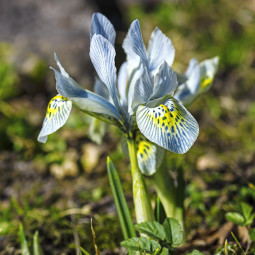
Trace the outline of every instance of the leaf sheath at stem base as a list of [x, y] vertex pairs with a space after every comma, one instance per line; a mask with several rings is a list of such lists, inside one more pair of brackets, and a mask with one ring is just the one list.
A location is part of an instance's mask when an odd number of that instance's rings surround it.
[[183, 205], [184, 195], [184, 188], [185, 190], [184, 183], [183, 174], [182, 170], [178, 170], [177, 188], [174, 183], [174, 178], [170, 174], [167, 169], [167, 165], [165, 164], [166, 160], [163, 160], [162, 164], [154, 175], [152, 179], [156, 189], [156, 191], [164, 208], [167, 217], [171, 217], [176, 219], [181, 225], [184, 232], [184, 209]]

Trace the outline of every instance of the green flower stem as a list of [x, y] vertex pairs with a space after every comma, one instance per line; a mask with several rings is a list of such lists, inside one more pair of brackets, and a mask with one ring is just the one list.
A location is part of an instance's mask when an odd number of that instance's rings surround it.
[[180, 170], [178, 170], [177, 185], [178, 185], [176, 188], [174, 183], [175, 181], [168, 171], [166, 164], [166, 160], [163, 160], [163, 162], [157, 171], [152, 177], [156, 190], [156, 191], [165, 210], [166, 216], [175, 218], [181, 225], [184, 232], [184, 209], [183, 205], [184, 197], [184, 185], [183, 172]]
[[178, 188], [177, 186], [176, 199], [176, 206], [175, 217], [179, 222], [181, 225], [183, 229], [183, 232], [185, 232], [184, 217], [184, 207], [185, 189], [185, 183], [183, 170], [182, 168], [178, 168], [177, 178]]
[[150, 199], [146, 185], [142, 174], [139, 168], [137, 158], [135, 143], [133, 139], [128, 139], [128, 146], [130, 159], [133, 187], [133, 197], [135, 209], [137, 223], [141, 223], [147, 221], [152, 221], [154, 220], [154, 216], [152, 208]]

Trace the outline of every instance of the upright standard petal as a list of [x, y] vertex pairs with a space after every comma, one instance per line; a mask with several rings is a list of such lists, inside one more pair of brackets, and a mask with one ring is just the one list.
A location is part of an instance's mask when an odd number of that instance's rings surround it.
[[116, 53], [114, 48], [112, 44], [106, 39], [103, 36], [95, 34], [92, 38], [90, 46], [90, 57], [93, 64], [99, 77], [101, 80], [107, 87], [109, 91], [111, 97], [118, 111], [121, 112], [121, 110], [118, 96], [117, 92], [116, 81], [116, 73], [115, 60], [114, 60]]
[[46, 115], [44, 120], [43, 125], [38, 137], [38, 141], [44, 143], [47, 141], [47, 136], [53, 133], [63, 126], [67, 120], [69, 116], [72, 107], [72, 103], [66, 98], [60, 95], [56, 95], [58, 96], [53, 97], [49, 103], [47, 109]]
[[219, 61], [219, 57], [213, 57], [215, 58], [205, 60], [199, 64], [200, 68], [200, 84], [201, 82], [200, 89], [200, 93], [206, 92], [211, 86], [215, 75], [218, 68]]
[[151, 176], [155, 173], [157, 169], [160, 165], [164, 156], [164, 152], [165, 150], [154, 143], [153, 143], [147, 139], [139, 132], [138, 131], [135, 139], [137, 154], [138, 164], [140, 169], [143, 174]]
[[155, 78], [153, 95], [152, 98], [159, 98], [164, 96], [168, 94], [173, 94], [177, 86], [177, 80], [176, 75], [171, 67], [165, 62], [161, 65], [161, 66]]
[[132, 100], [128, 102], [132, 105], [129, 105], [129, 112], [134, 111], [136, 107], [140, 104], [143, 104], [148, 102], [148, 101], [151, 97], [153, 93], [154, 78], [153, 77], [147, 69], [146, 67], [145, 67], [141, 76], [137, 81], [134, 87], [134, 91]]
[[144, 70], [144, 66], [142, 60], [140, 59], [139, 65], [129, 74], [128, 91], [128, 110], [130, 115], [134, 114], [133, 113], [132, 106], [133, 97], [134, 99], [135, 88], [138, 81], [142, 75]]
[[114, 45], [116, 36], [116, 33], [114, 28], [110, 21], [103, 15], [100, 13], [94, 13], [92, 17], [90, 33], [90, 39], [92, 39], [93, 35], [96, 34], [100, 34]]
[[197, 138], [199, 130], [198, 124], [194, 118], [179, 101], [174, 98], [170, 96], [166, 96], [159, 101], [155, 107], [151, 108], [148, 106], [154, 104], [151, 102], [146, 106], [140, 105], [137, 110], [136, 114], [137, 124], [141, 132], [146, 138], [170, 151], [177, 153], [182, 154], [188, 151], [193, 144]]
[[194, 58], [190, 60], [189, 63], [188, 67], [185, 73], [185, 76], [188, 77], [189, 77], [194, 69], [198, 64], [198, 60], [195, 58]]
[[136, 20], [131, 23], [127, 36], [125, 38], [122, 46], [128, 57], [130, 57], [131, 60], [134, 56], [135, 59], [137, 54], [140, 58], [141, 58], [145, 65], [148, 65], [146, 50], [145, 46], [144, 45], [140, 28], [140, 25], [138, 20]]
[[152, 33], [149, 42], [148, 50], [149, 68], [152, 73], [155, 74], [163, 63], [164, 63], [164, 60], [170, 66], [172, 66], [174, 60], [175, 54], [175, 50], [173, 45], [170, 39], [163, 34], [159, 28], [156, 28]]
[[118, 89], [121, 101], [122, 104], [126, 105], [127, 103], [127, 97], [128, 81], [128, 77], [127, 62], [124, 62], [121, 66], [119, 70], [118, 77]]
[[193, 68], [190, 73], [187, 81], [186, 82], [187, 86], [189, 89], [192, 95], [193, 94], [197, 94], [198, 90], [199, 92], [200, 82], [200, 69], [198, 64], [197, 64], [193, 66]]

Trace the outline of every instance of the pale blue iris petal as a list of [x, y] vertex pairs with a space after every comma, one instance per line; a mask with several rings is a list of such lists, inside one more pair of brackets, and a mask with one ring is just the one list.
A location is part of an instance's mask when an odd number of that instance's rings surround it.
[[194, 118], [179, 101], [174, 98], [170, 96], [166, 96], [160, 101], [156, 107], [150, 108], [146, 106], [140, 105], [137, 110], [136, 113], [137, 124], [139, 129], [144, 136], [151, 141], [166, 149], [176, 153], [182, 154], [188, 151], [198, 137], [199, 127], [197, 122]]
[[185, 76], [188, 77], [190, 76], [194, 68], [198, 63], [198, 60], [195, 58], [194, 58], [190, 60], [188, 67], [185, 73]]
[[145, 138], [142, 134], [137, 132], [136, 139], [135, 138], [136, 145], [138, 164], [140, 169], [143, 174], [150, 176], [154, 174], [160, 165], [163, 159], [165, 150], [161, 147], [152, 142]]
[[200, 86], [200, 70], [199, 65], [196, 65], [192, 70], [191, 74], [189, 76], [187, 81], [186, 82], [187, 86], [191, 92], [193, 94], [194, 94], [198, 93]]
[[[178, 87], [175, 93], [174, 97], [180, 101], [185, 105], [188, 105], [192, 103], [197, 97], [199, 93], [200, 85], [200, 70], [199, 65], [195, 62], [191, 60], [188, 70], [185, 72], [189, 74], [187, 81]], [[193, 64], [191, 63], [192, 61], [193, 63]]]
[[100, 34], [114, 45], [116, 36], [116, 33], [114, 28], [110, 21], [103, 15], [100, 13], [94, 13], [92, 17], [90, 35], [90, 39], [92, 39], [93, 35], [96, 34]]
[[58, 58], [56, 53], [54, 51], [54, 58], [63, 76], [67, 77], [68, 79], [69, 75], [62, 66]]
[[48, 105], [46, 115], [44, 120], [43, 125], [38, 137], [38, 141], [44, 143], [47, 141], [47, 136], [53, 133], [63, 126], [66, 122], [68, 118], [71, 111], [72, 105], [72, 103], [66, 98], [60, 95], [58, 95], [51, 99], [51, 100]]
[[149, 42], [148, 51], [149, 67], [150, 71], [154, 74], [156, 74], [161, 65], [162, 65], [164, 61], [166, 61], [168, 65], [172, 66], [174, 60], [175, 54], [175, 50], [171, 40], [162, 33], [159, 28], [155, 28], [155, 29], [152, 33]]
[[[38, 137], [38, 141], [44, 143], [47, 141], [47, 137], [48, 135], [53, 133], [63, 126], [66, 122], [68, 118], [71, 111], [72, 105], [71, 101], [59, 94], [58, 95], [51, 99], [51, 100], [48, 105], [46, 115], [44, 120], [43, 125]], [[61, 75], [67, 78], [68, 80], [69, 76], [68, 74], [62, 66], [56, 54], [57, 53], [54, 53], [54, 57], [57, 64], [60, 69], [61, 73]]]
[[147, 69], [148, 68], [144, 68], [143, 72], [141, 76], [137, 81], [135, 86], [134, 88], [134, 92], [131, 104], [131, 106], [133, 110], [134, 111], [136, 107], [140, 104], [143, 104], [147, 102], [151, 98], [153, 91], [154, 78], [153, 77]]
[[152, 98], [159, 98], [164, 96], [168, 94], [173, 94], [173, 93], [177, 86], [177, 80], [176, 75], [171, 67], [165, 62], [161, 65], [161, 66], [155, 78], [155, 82], [153, 94]]
[[134, 89], [135, 85], [142, 74], [141, 65], [148, 67], [148, 63], [146, 49], [144, 45], [141, 33], [139, 22], [138, 20], [134, 20], [131, 25], [128, 32], [126, 38], [125, 38], [122, 46], [127, 56], [127, 66], [129, 83], [128, 98], [128, 102], [129, 107], [128, 107], [130, 114], [132, 111], [131, 104], [132, 98], [133, 100]]
[[143, 62], [142, 61], [140, 57], [135, 54], [134, 55], [134, 56], [127, 55], [127, 64], [128, 82], [128, 90], [134, 85], [139, 78], [141, 74], [141, 73], [140, 69]]
[[200, 88], [200, 93], [202, 93], [208, 90], [211, 86], [213, 82], [214, 77], [218, 68], [219, 62], [219, 57], [213, 57], [215, 58], [205, 60], [199, 64], [200, 68], [200, 79], [201, 83]]
[[138, 20], [134, 20], [136, 21], [133, 21], [130, 27], [127, 35], [125, 39], [124, 38], [123, 46], [122, 44], [124, 50], [129, 58], [132, 59], [133, 57], [137, 59], [137, 55], [141, 58], [145, 65], [148, 65], [146, 50], [145, 46], [144, 45], [141, 33], [139, 21]]
[[128, 111], [131, 116], [133, 114], [132, 103], [134, 97], [135, 89], [136, 84], [140, 78], [143, 72], [144, 68], [144, 66], [141, 60], [140, 59], [140, 63], [138, 67], [132, 72], [131, 76], [129, 76], [128, 89]]
[[56, 87], [58, 92], [63, 96], [67, 98], [81, 110], [85, 112], [90, 113], [90, 112], [94, 114], [98, 114], [98, 116], [105, 115], [116, 119], [120, 119], [120, 115], [116, 109], [112, 104], [102, 97], [94, 93], [84, 89], [79, 85], [71, 78], [66, 77], [56, 70], [52, 69], [54, 70], [56, 79]]
[[[153, 175], [157, 170], [160, 165], [161, 164], [164, 157], [165, 149], [153, 143], [144, 137], [140, 132], [136, 132], [135, 142], [137, 158], [139, 167], [142, 173], [149, 176]], [[121, 139], [121, 147], [123, 152], [125, 156], [129, 157], [129, 155], [126, 136], [123, 135]]]
[[107, 87], [109, 91], [111, 97], [115, 105], [119, 112], [121, 112], [119, 100], [117, 93], [116, 80], [116, 73], [115, 60], [114, 60], [116, 53], [114, 48], [112, 44], [106, 39], [100, 35], [95, 34], [92, 38], [90, 46], [90, 57], [93, 64], [99, 77], [101, 80]]
[[123, 104], [127, 104], [127, 93], [128, 81], [128, 77], [127, 62], [124, 62], [121, 66], [119, 70], [118, 77], [118, 89], [122, 105]]
[[94, 92], [107, 100], [111, 99], [110, 98], [109, 92], [105, 84], [97, 77], [95, 79], [94, 88]]

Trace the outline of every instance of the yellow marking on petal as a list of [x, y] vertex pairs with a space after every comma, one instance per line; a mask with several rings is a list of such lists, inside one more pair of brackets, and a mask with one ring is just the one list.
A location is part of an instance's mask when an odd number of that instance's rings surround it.
[[207, 75], [203, 77], [201, 77], [200, 82], [201, 86], [200, 84], [200, 91], [204, 90], [205, 89], [210, 86], [213, 80], [213, 76], [208, 74], [209, 75]]
[[50, 101], [47, 108], [46, 117], [48, 118], [52, 118], [55, 113], [56, 115], [56, 113], [60, 108], [62, 106], [61, 102], [68, 101], [68, 99], [67, 98], [60, 95], [56, 95], [58, 96], [53, 97]]
[[154, 108], [154, 110], [149, 112], [149, 116], [153, 119], [154, 124], [156, 125], [165, 132], [167, 132], [169, 136], [171, 131], [171, 133], [177, 133], [177, 127], [183, 127], [183, 122], [185, 122], [181, 112], [178, 107], [177, 105], [172, 102], [168, 107], [162, 104], [157, 107]]
[[139, 158], [140, 156], [142, 160], [147, 160], [151, 153], [152, 153], [151, 149], [152, 150], [151, 142], [150, 142], [144, 137], [140, 134], [139, 133], [136, 137], [135, 142], [136, 140], [136, 144], [137, 154]]

